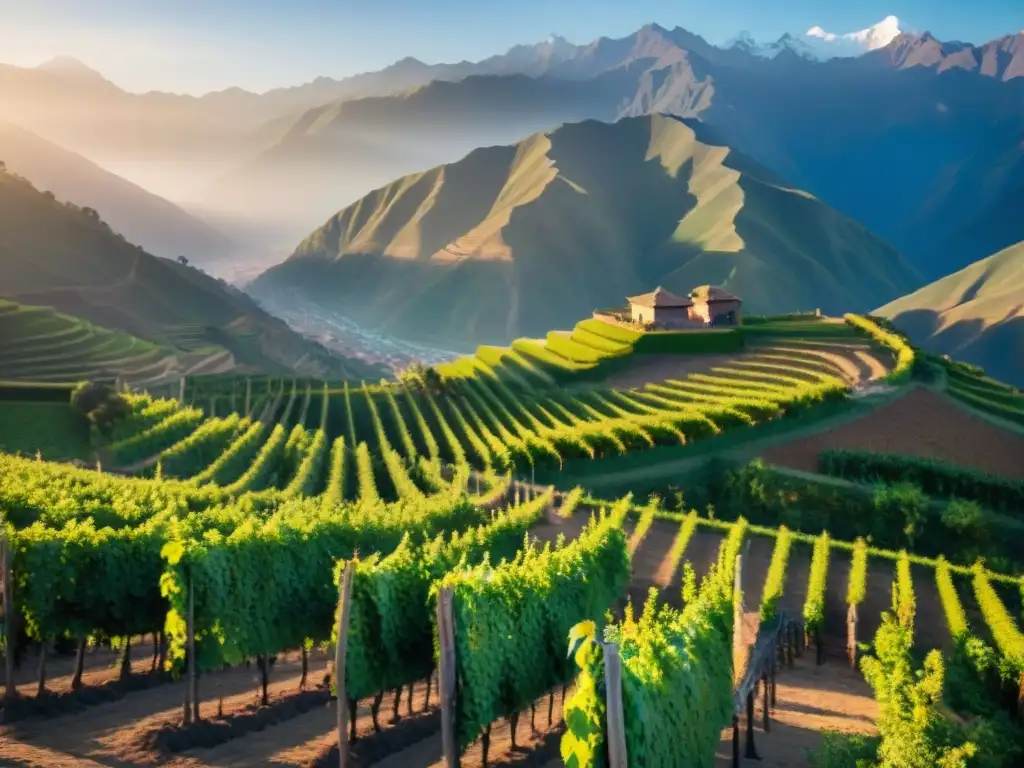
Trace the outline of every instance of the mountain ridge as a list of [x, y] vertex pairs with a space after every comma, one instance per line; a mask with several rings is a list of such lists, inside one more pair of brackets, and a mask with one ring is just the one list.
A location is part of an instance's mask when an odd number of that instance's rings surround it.
[[195, 268], [152, 255], [112, 230], [94, 210], [61, 203], [37, 190], [26, 178], [0, 171], [0, 296], [26, 306], [49, 307], [102, 328], [123, 332], [168, 349], [212, 355], [228, 352], [234, 369], [278, 373], [293, 371], [312, 376], [365, 377], [378, 373], [377, 368], [331, 354], [325, 348], [296, 334], [282, 321], [267, 314], [250, 297]]
[[1024, 388], [1024, 241], [990, 256], [879, 308], [874, 312], [890, 319], [916, 343], [931, 351], [952, 356], [983, 367], [989, 375]]
[[6, 163], [8, 169], [29, 179], [36, 187], [49, 191], [62, 201], [70, 201], [96, 209], [115, 229], [154, 254], [171, 258], [183, 255], [198, 263], [208, 263], [225, 254], [231, 247], [230, 239], [176, 205], [102, 168], [86, 158], [63, 148], [11, 123], [0, 121], [0, 156]]
[[381, 331], [405, 338], [494, 342], [566, 326], [593, 311], [658, 284], [684, 293], [698, 284], [717, 283], [745, 297], [750, 312], [788, 311], [798, 308], [832, 310], [868, 308], [871, 295], [901, 293], [921, 279], [896, 251], [851, 221], [718, 141], [709, 126], [668, 115], [645, 115], [609, 123], [587, 120], [533, 135], [513, 145], [478, 148], [459, 161], [400, 178], [347, 207], [310, 235], [287, 261], [263, 274], [251, 287], [257, 296], [292, 287]]

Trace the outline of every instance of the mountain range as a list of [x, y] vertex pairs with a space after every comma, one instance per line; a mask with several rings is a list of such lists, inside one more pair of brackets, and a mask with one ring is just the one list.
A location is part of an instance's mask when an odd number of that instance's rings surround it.
[[622, 304], [625, 297], [658, 285], [683, 293], [702, 283], [716, 283], [743, 297], [747, 312], [774, 313], [800, 308], [834, 313], [870, 308], [879, 296], [897, 297], [921, 283], [920, 277], [895, 249], [805, 192], [795, 188], [744, 155], [733, 151], [703, 123], [665, 115], [644, 115], [609, 124], [590, 120], [535, 134], [515, 144], [474, 150], [460, 161], [406, 177], [378, 189], [337, 214], [302, 243], [290, 259], [262, 275], [252, 288], [256, 295], [294, 289], [381, 332], [422, 340], [496, 343], [569, 325], [598, 307]]
[[[295, 250], [292, 258], [256, 282], [260, 291], [296, 284], [343, 313], [400, 335], [502, 338], [546, 329], [657, 281], [685, 291], [688, 283], [726, 282], [761, 312], [818, 306], [828, 311], [876, 306], [929, 281], [939, 281], [1023, 240], [1024, 236], [1024, 32], [979, 44], [939, 40], [890, 18], [859, 32], [835, 35], [817, 27], [764, 45], [745, 35], [718, 46], [684, 29], [647, 25], [631, 35], [576, 45], [556, 35], [476, 62], [428, 64], [409, 57], [379, 71], [254, 94], [236, 88], [197, 97], [163, 93], [129, 94], [80, 62], [62, 57], [35, 68], [0, 67], [0, 158], [56, 198], [92, 208], [117, 231], [157, 254], [214, 252], [225, 239], [213, 229], [236, 224], [254, 258]], [[621, 155], [626, 179], [646, 207], [622, 197], [602, 159]], [[672, 174], [651, 173], [646, 151], [691, 158]], [[565, 136], [580, 136], [590, 169], [577, 174]], [[582, 274], [591, 258], [619, 280], [615, 285]], [[464, 200], [464, 218], [452, 218], [434, 206], [446, 200]], [[568, 298], [566, 274], [588, 286], [582, 298]], [[864, 252], [864, 274], [850, 273], [851, 247]], [[687, 222], [681, 240], [663, 235], [673, 218]], [[611, 256], [593, 232], [624, 248]], [[538, 285], [552, 309], [530, 303]], [[702, 188], [705, 177], [723, 184], [721, 195]], [[552, 233], [582, 253], [562, 254]], [[537, 166], [522, 179], [521, 154]], [[847, 282], [855, 289], [845, 300], [835, 290]], [[588, 193], [565, 198], [571, 182]], [[656, 234], [636, 239], [649, 219]], [[743, 204], [718, 207], [739, 194]], [[742, 246], [721, 234], [735, 231]], [[50, 282], [63, 288], [59, 269]], [[763, 263], [773, 270], [754, 278]], [[564, 286], [555, 297], [545, 286]]]
[[[689, 32], [650, 25], [626, 39], [597, 41], [542, 75], [473, 75], [456, 82], [439, 80], [402, 94], [337, 102], [307, 111], [280, 134], [276, 142], [220, 180], [211, 196], [293, 218], [297, 233], [307, 230], [331, 212], [395, 177], [455, 160], [475, 147], [505, 143], [564, 122], [664, 113], [696, 118], [718, 129], [727, 143], [886, 238], [904, 252], [926, 277], [937, 278], [1024, 238], [1024, 217], [1007, 220], [997, 212], [1012, 209], [1024, 181], [1019, 163], [1024, 126], [1024, 78], [1015, 75], [1024, 55], [982, 58], [999, 66], [968, 69], [954, 53], [941, 60], [933, 37], [900, 35], [887, 45], [859, 57], [812, 61], [793, 55], [767, 59], [709, 45]], [[1017, 52], [1024, 34], [989, 45]], [[990, 218], [1003, 221], [995, 231], [988, 224]], [[974, 240], [975, 231], [986, 232], [984, 242]]]
[[774, 58], [784, 52], [822, 61], [838, 57], [854, 57], [887, 46], [896, 38], [905, 32], [899, 19], [890, 15], [878, 23], [860, 31], [843, 34], [830, 33], [815, 25], [802, 35], [784, 34], [773, 43], [758, 43], [749, 32], [744, 31], [724, 44], [727, 49], [736, 49], [765, 58]]

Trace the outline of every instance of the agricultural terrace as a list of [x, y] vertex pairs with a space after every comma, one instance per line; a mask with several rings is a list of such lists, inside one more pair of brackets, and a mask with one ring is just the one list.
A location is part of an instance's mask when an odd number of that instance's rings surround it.
[[[716, 441], [788, 419], [813, 422], [824, 408], [850, 403], [850, 382], [830, 355], [845, 343], [885, 364], [887, 384], [902, 385], [915, 373], [913, 351], [869, 321], [851, 316], [846, 324], [765, 323], [726, 364], [629, 390], [554, 372], [549, 363], [528, 361], [563, 386], [529, 386], [476, 356], [472, 373], [360, 387], [296, 380], [215, 377], [182, 382], [178, 400], [126, 395], [130, 415], [97, 441], [96, 468], [80, 468], [34, 455], [0, 455], [5, 687], [0, 761], [28, 765], [335, 765], [340, 745], [363, 766], [560, 764], [597, 765], [603, 742], [622, 740], [632, 765], [709, 766], [730, 754], [719, 740], [770, 667], [780, 722], [798, 727], [809, 686], [818, 713], [811, 740], [758, 735], [763, 754], [790, 765], [821, 744], [820, 729], [860, 731], [892, 750], [887, 701], [914, 693], [884, 685], [915, 686], [914, 675], [892, 673], [930, 651], [929, 667], [957, 675], [967, 700], [922, 700], [931, 717], [950, 718], [948, 729], [921, 729], [913, 744], [937, 756], [983, 732], [1001, 739], [978, 747], [996, 765], [1015, 765], [1019, 735], [1001, 707], [1014, 707], [1024, 671], [1020, 580], [995, 568], [1017, 569], [1007, 552], [985, 564], [921, 554], [944, 543], [926, 524], [929, 513], [972, 534], [991, 533], [989, 512], [1014, 503], [1016, 488], [1005, 479], [897, 458], [857, 475], [859, 463], [837, 455], [824, 468], [833, 484], [854, 486], [869, 476], [899, 490], [871, 495], [871, 508], [833, 501], [829, 518], [804, 516], [779, 470], [755, 467], [724, 487], [757, 517], [749, 520], [725, 503], [712, 518], [627, 494], [618, 501], [519, 482], [526, 472], [584, 462], [627, 461], [635, 454]], [[954, 486], [961, 500], [983, 502], [980, 519], [933, 508], [931, 498]], [[625, 702], [644, 700], [644, 713], [599, 694], [596, 681], [615, 667]], [[858, 643], [874, 639], [874, 653], [859, 660], [870, 688], [849, 663]], [[908, 477], [928, 487], [923, 504], [906, 500]], [[684, 488], [686, 501], [721, 491], [706, 477], [702, 487]], [[598, 642], [610, 608], [609, 646]], [[977, 536], [981, 553], [993, 537]]]
[[113, 371], [136, 386], [143, 387], [183, 375], [192, 366], [210, 362], [201, 354], [192, 357], [121, 332], [100, 328], [80, 319], [60, 313], [49, 307], [23, 305], [0, 298], [0, 374], [5, 379], [36, 382], [64, 382], [113, 377]]

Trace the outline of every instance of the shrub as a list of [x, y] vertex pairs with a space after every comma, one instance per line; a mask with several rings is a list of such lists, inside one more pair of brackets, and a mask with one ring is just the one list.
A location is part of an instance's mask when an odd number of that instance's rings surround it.
[[819, 453], [819, 471], [825, 474], [850, 480], [891, 483], [910, 482], [921, 487], [925, 493], [935, 496], [960, 498], [973, 500], [988, 508], [1006, 511], [1024, 510], [1024, 482], [1006, 478], [932, 459], [855, 450], [830, 450]]
[[901, 483], [893, 486], [878, 485], [873, 494], [872, 501], [876, 514], [873, 525], [885, 527], [878, 529], [880, 533], [888, 533], [891, 525], [901, 525], [909, 547], [912, 548], [921, 530], [929, 509], [929, 499], [919, 487], [908, 483]]
[[74, 389], [71, 396], [71, 405], [81, 413], [105, 436], [109, 436], [115, 424], [131, 415], [132, 409], [128, 401], [111, 385], [93, 382], [84, 382]]

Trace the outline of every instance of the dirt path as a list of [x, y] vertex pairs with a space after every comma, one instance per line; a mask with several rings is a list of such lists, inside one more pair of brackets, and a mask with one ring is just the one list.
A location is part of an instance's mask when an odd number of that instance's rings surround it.
[[[810, 765], [807, 755], [819, 747], [823, 730], [834, 730], [851, 733], [874, 733], [878, 709], [871, 690], [859, 672], [848, 667], [843, 644], [833, 642], [825, 664], [816, 666], [814, 649], [807, 649], [801, 657], [794, 659], [794, 667], [780, 666], [777, 677], [776, 707], [772, 713], [769, 734], [762, 731], [763, 693], [759, 688], [755, 700], [755, 744], [761, 759], [757, 765], [785, 768]], [[744, 548], [742, 581], [744, 592], [743, 643], [752, 643], [757, 636], [758, 610], [766, 572], [774, 549], [774, 540], [754, 536]], [[783, 596], [779, 599], [779, 609], [792, 615], [801, 616], [809, 572], [810, 546], [794, 542], [790, 551]], [[716, 755], [716, 765], [720, 768], [732, 768], [732, 729], [723, 729], [722, 740]], [[745, 748], [745, 731], [741, 731], [741, 751]], [[740, 729], [746, 728], [746, 718], [743, 712]], [[845, 583], [841, 596], [845, 602]]]
[[[878, 708], [870, 688], [859, 673], [849, 669], [840, 658], [831, 658], [822, 666], [815, 665], [813, 652], [794, 661], [794, 667], [782, 669], [778, 673], [776, 706], [771, 718], [769, 734], [761, 730], [763, 695], [756, 696], [755, 717], [755, 744], [761, 760], [755, 764], [764, 768], [796, 768], [810, 765], [808, 754], [820, 747], [822, 731], [833, 730], [848, 733], [874, 734]], [[716, 755], [718, 768], [732, 768], [732, 730], [726, 729]], [[741, 720], [741, 751], [745, 745], [745, 715]], [[753, 761], [743, 760], [744, 764], [754, 765]]]
[[[180, 722], [185, 685], [182, 680], [127, 694], [123, 699], [99, 705], [77, 713], [22, 721], [0, 729], [0, 765], [5, 760], [24, 765], [49, 765], [49, 762], [23, 762], [29, 755], [62, 755], [81, 760], [90, 760], [109, 765], [150, 765], [156, 756], [144, 744], [145, 735], [167, 724]], [[222, 696], [224, 712], [241, 711], [256, 701], [258, 681], [256, 669], [241, 668], [200, 677], [201, 717], [214, 718]], [[298, 690], [300, 666], [296, 653], [278, 661], [271, 675], [270, 693], [280, 695]], [[318, 654], [310, 659], [309, 683], [314, 684], [319, 681], [326, 667], [326, 658]]]

